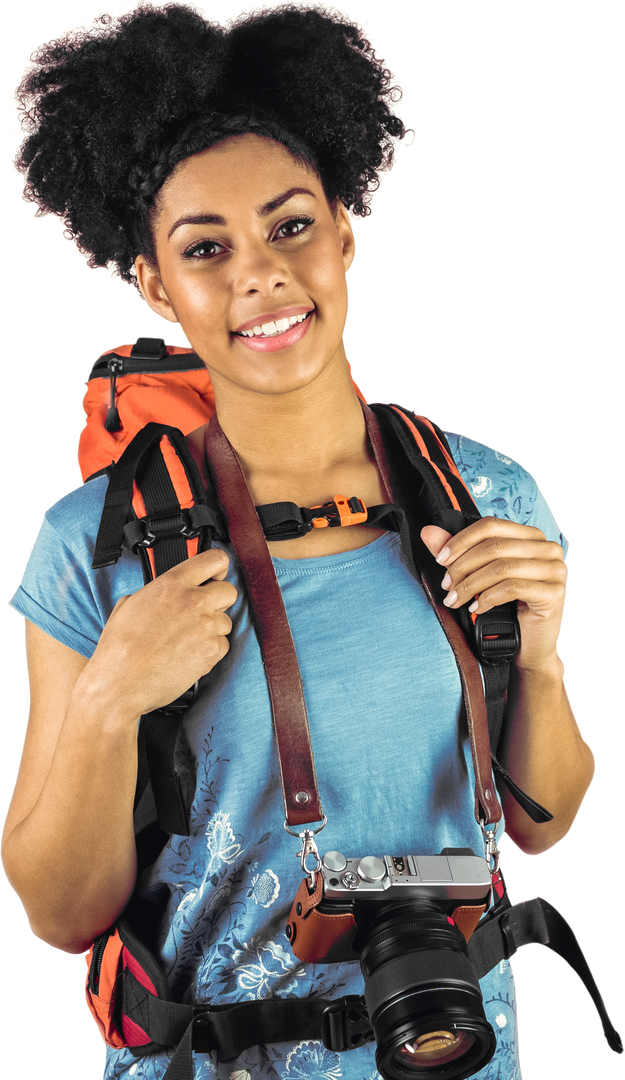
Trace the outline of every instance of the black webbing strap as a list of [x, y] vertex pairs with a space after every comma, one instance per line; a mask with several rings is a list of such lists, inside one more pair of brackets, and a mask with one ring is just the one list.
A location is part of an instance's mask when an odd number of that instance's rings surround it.
[[[203, 505], [206, 501], [203, 484], [196, 464], [179, 429], [170, 426], [149, 422], [130, 442], [112, 470], [106, 495], [92, 563], [94, 569], [115, 564], [121, 555], [125, 526], [133, 517], [132, 505], [133, 485], [136, 479], [145, 503], [148, 519], [152, 513], [156, 530], [155, 543], [155, 562], [158, 574], [187, 558], [187, 553], [183, 530], [188, 527], [188, 522], [181, 514], [179, 502], [158, 444], [163, 436], [167, 436], [185, 471], [194, 502]], [[199, 549], [203, 550], [211, 543], [210, 528], [204, 524]], [[179, 535], [170, 538], [168, 534], [177, 530]], [[159, 531], [163, 537], [161, 541], [158, 537]]]
[[[377, 404], [368, 407], [374, 412], [391, 448], [393, 443], [401, 449], [401, 455], [394, 454], [390, 462], [401, 464], [397, 475], [408, 514], [396, 508], [395, 515], [403, 553], [413, 574], [418, 577], [414, 568], [416, 561], [422, 567], [432, 560], [420, 540], [420, 527], [429, 522], [455, 534], [481, 517], [472, 497], [450, 467], [451, 451], [443, 432], [435, 425], [398, 406]], [[518, 786], [497, 759], [497, 750], [504, 721], [511, 662], [516, 654], [520, 641], [516, 611], [516, 602], [502, 605], [478, 616], [474, 624], [467, 606], [454, 614], [481, 665], [493, 770], [525, 812], [537, 823], [550, 821], [554, 816]], [[409, 496], [414, 489], [415, 471], [420, 481], [417, 497], [427, 516], [422, 520]], [[452, 497], [461, 509], [452, 508]]]
[[[288, 540], [305, 535], [313, 529], [313, 519], [326, 516], [325, 511], [333, 507], [335, 512], [328, 524], [333, 525], [340, 525], [340, 518], [334, 503], [328, 503], [323, 507], [307, 508], [291, 502], [270, 503], [254, 507], [267, 540], [272, 541]], [[391, 504], [383, 504], [367, 508], [367, 519], [360, 524], [371, 527], [396, 530], [394, 515], [399, 508]]]
[[[142, 1028], [151, 1039], [151, 1052], [160, 1047], [176, 1047], [163, 1080], [194, 1080], [193, 1053], [216, 1053], [221, 1060], [233, 1060], [250, 1046], [272, 1042], [320, 1040], [330, 1049], [340, 1052], [362, 1045], [373, 1038], [363, 997], [353, 996], [331, 1001], [313, 997], [290, 999], [277, 998], [226, 1005], [184, 1005], [154, 997], [126, 968], [123, 986], [123, 1008], [127, 1016]], [[592, 974], [571, 928], [553, 906], [540, 897], [511, 907], [507, 897], [481, 922], [468, 943], [469, 957], [479, 980], [504, 959], [509, 959], [519, 948], [531, 943], [542, 944], [561, 956], [580, 977], [597, 1008], [608, 1044], [614, 1052], [623, 1053], [621, 1037], [612, 1024]], [[132, 1051], [138, 1055], [146, 1051], [138, 1047]]]
[[[226, 1005], [185, 1005], [155, 997], [126, 968], [123, 979], [123, 1009], [125, 1014], [149, 1036], [154, 1047], [176, 1048], [163, 1080], [194, 1080], [193, 1053], [216, 1053], [221, 1060], [233, 1060], [251, 1046], [274, 1042], [320, 1040], [330, 1049], [339, 1052], [360, 1046], [373, 1038], [364, 998], [354, 995], [330, 1001], [319, 997], [266, 999]], [[141, 1048], [131, 1049], [136, 1054], [142, 1053]]]
[[579, 976], [591, 997], [600, 1016], [606, 1040], [613, 1051], [622, 1054], [623, 1048], [620, 1036], [611, 1023], [593, 976], [573, 932], [568, 924], [556, 909], [541, 897], [512, 906], [504, 906], [502, 910], [496, 910], [481, 921], [468, 943], [469, 957], [480, 979], [503, 959], [508, 959], [522, 946], [532, 943], [545, 945], [564, 959]]

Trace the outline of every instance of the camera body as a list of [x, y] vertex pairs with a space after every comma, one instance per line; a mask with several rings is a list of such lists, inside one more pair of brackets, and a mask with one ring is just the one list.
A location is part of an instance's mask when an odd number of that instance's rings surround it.
[[304, 878], [292, 907], [286, 932], [295, 955], [307, 963], [331, 963], [357, 959], [368, 930], [383, 908], [407, 901], [432, 900], [444, 915], [452, 917], [467, 942], [488, 904], [492, 883], [490, 870], [484, 858], [476, 856], [471, 848], [446, 848], [438, 855], [413, 855], [349, 858], [333, 850], [323, 856], [314, 891], [310, 891]]
[[306, 877], [299, 888], [285, 930], [297, 958], [315, 964], [359, 959], [364, 981], [364, 998], [372, 1032], [352, 1038], [353, 1047], [373, 1036], [376, 1043], [376, 1066], [384, 1080], [465, 1079], [482, 1069], [495, 1053], [496, 1038], [484, 1012], [479, 980], [468, 954], [467, 943], [489, 901], [492, 884], [490, 865], [468, 848], [446, 848], [439, 855], [348, 858], [336, 850], [325, 854], [311, 890]]

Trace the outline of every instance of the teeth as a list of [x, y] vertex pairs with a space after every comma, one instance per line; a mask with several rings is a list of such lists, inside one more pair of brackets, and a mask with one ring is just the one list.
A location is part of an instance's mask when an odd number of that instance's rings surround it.
[[249, 337], [256, 336], [262, 336], [271, 337], [284, 332], [292, 326], [302, 322], [307, 318], [309, 312], [299, 315], [281, 319], [264, 324], [255, 326], [251, 330], [240, 331], [241, 335]]

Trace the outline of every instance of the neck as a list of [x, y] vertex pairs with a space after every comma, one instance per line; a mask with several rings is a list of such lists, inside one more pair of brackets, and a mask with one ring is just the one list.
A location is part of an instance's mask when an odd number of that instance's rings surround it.
[[370, 461], [363, 414], [350, 374], [344, 353], [310, 384], [296, 390], [274, 395], [247, 391], [217, 379], [215, 387], [217, 410], [221, 427], [236, 451], [252, 495], [257, 503], [288, 499], [287, 490], [325, 499], [326, 485], [331, 485], [333, 476], [347, 468], [357, 469]]

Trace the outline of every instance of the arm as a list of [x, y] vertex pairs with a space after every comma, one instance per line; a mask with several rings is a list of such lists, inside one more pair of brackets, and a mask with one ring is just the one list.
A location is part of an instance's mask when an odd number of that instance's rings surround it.
[[502, 790], [502, 803], [506, 819], [506, 829], [521, 849], [530, 854], [536, 854], [549, 848], [564, 836], [572, 824], [594, 773], [594, 761], [591, 751], [581, 736], [569, 703], [563, 681], [563, 664], [555, 653], [552, 662], [541, 669], [525, 669], [513, 664], [510, 679], [507, 717], [500, 749], [500, 760], [519, 785], [550, 810], [554, 817], [553, 821], [536, 825], [523, 811], [507, 790]]
[[81, 952], [118, 916], [131, 894], [135, 878], [135, 850], [132, 816], [137, 765], [136, 736], [139, 716], [169, 703], [214, 666], [226, 654], [231, 623], [225, 612], [237, 596], [233, 586], [222, 580], [227, 570], [227, 555], [212, 549], [175, 568], [131, 596], [118, 601], [89, 662], [33, 625], [28, 625], [28, 650], [31, 687], [31, 711], [20, 772], [3, 835], [3, 859], [8, 877], [22, 899], [34, 932], [49, 943], [70, 952]]
[[478, 614], [507, 601], [516, 600], [521, 631], [521, 649], [511, 669], [507, 718], [500, 748], [500, 761], [520, 787], [552, 812], [553, 822], [534, 824], [507, 791], [501, 793], [507, 831], [522, 850], [533, 854], [546, 850], [565, 835], [573, 821], [592, 778], [594, 765], [591, 752], [581, 737], [563, 686], [563, 666], [556, 649], [565, 595], [566, 570], [560, 545], [547, 541], [540, 530], [502, 519], [484, 518], [453, 537], [432, 525], [422, 531], [424, 541], [442, 566], [443, 586], [449, 591], [445, 604], [455, 609], [479, 594], [474, 609]]
[[33, 931], [52, 945], [70, 951], [83, 951], [97, 933], [105, 929], [122, 909], [134, 884], [135, 862], [132, 809], [136, 768], [136, 736], [121, 716], [104, 716], [77, 684], [89, 661], [31, 624], [27, 624], [27, 645], [31, 700], [29, 722], [17, 784], [6, 822], [3, 843], [3, 858], [7, 875], [24, 903]]

